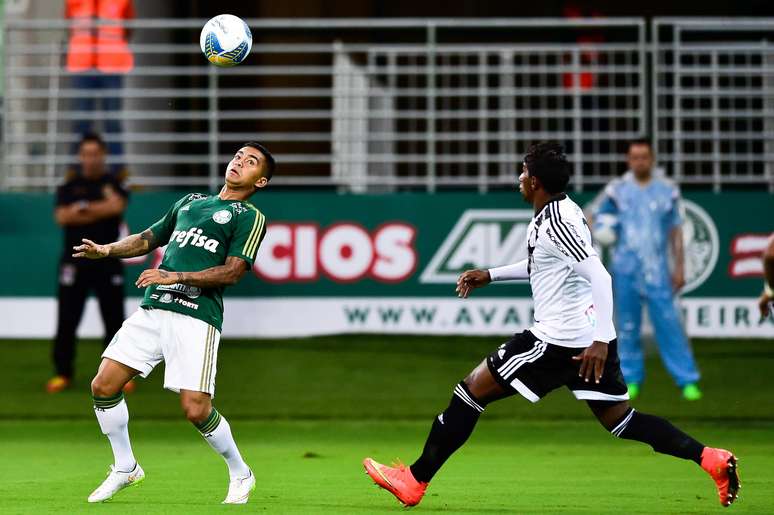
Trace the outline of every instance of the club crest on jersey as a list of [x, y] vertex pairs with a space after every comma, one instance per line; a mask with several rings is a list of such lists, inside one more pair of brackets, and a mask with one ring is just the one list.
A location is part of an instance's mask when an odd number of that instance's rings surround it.
[[216, 223], [220, 224], [224, 224], [228, 223], [231, 219], [232, 215], [231, 211], [227, 210], [221, 210], [214, 213], [212, 218]]
[[179, 248], [184, 247], [188, 245], [196, 247], [200, 247], [212, 253], [216, 253], [219, 241], [202, 234], [202, 229], [193, 227], [186, 231], [182, 231], [174, 230], [170, 238], [169, 243], [177, 243]]

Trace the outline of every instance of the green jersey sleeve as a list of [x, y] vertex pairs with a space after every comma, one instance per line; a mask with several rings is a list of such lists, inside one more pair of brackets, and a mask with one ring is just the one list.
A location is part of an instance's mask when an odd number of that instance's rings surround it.
[[162, 218], [149, 227], [155, 238], [162, 246], [167, 243], [174, 229], [177, 219], [177, 214], [180, 208], [191, 201], [205, 196], [194, 193], [185, 196], [172, 205]]
[[266, 218], [261, 212], [254, 208], [252, 208], [247, 211], [239, 214], [237, 218], [235, 231], [229, 246], [228, 256], [235, 256], [243, 259], [252, 267], [259, 247], [266, 233]]

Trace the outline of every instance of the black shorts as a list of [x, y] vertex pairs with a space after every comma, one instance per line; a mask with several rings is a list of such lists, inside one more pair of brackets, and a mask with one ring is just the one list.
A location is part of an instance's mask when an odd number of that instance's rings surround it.
[[508, 391], [517, 392], [532, 402], [536, 402], [553, 390], [563, 386], [569, 388], [577, 399], [617, 401], [629, 400], [627, 387], [622, 374], [617, 349], [617, 339], [608, 343], [608, 353], [602, 377], [598, 385], [593, 378], [587, 382], [579, 376], [580, 362], [572, 359], [585, 349], [564, 347], [540, 341], [531, 332], [526, 331], [516, 334], [487, 358], [488, 368], [499, 384]]

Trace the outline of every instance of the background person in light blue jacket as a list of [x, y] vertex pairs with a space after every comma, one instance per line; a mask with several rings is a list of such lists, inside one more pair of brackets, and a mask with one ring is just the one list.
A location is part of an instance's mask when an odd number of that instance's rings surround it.
[[688, 400], [697, 400], [703, 396], [697, 384], [700, 377], [689, 342], [682, 326], [675, 295], [685, 284], [680, 190], [677, 185], [665, 178], [662, 171], [654, 168], [654, 154], [650, 141], [642, 139], [630, 142], [627, 155], [629, 170], [621, 177], [610, 182], [597, 200], [593, 218], [594, 236], [601, 243], [613, 243], [611, 268], [614, 285], [621, 366], [632, 398], [638, 395], [645, 376], [643, 354], [640, 336], [641, 328], [642, 302], [646, 303], [661, 357], [667, 369]]

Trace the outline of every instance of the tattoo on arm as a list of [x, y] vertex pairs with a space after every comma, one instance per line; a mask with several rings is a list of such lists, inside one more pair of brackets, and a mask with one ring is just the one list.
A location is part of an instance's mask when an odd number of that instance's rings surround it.
[[160, 246], [158, 239], [150, 229], [147, 229], [141, 233], [140, 237], [143, 241], [147, 241], [148, 247], [148, 251], [152, 250]]
[[151, 231], [145, 231], [143, 235], [133, 234], [117, 242], [112, 243], [108, 245], [110, 257], [124, 258], [129, 257], [133, 257], [147, 254], [151, 250], [156, 247], [149, 247], [147, 239], [142, 236], [148, 232], [152, 236]]
[[212, 267], [198, 272], [177, 272], [179, 283], [204, 288], [208, 288], [235, 285], [248, 269], [248, 263], [242, 259], [234, 256], [229, 256], [224, 265]]

